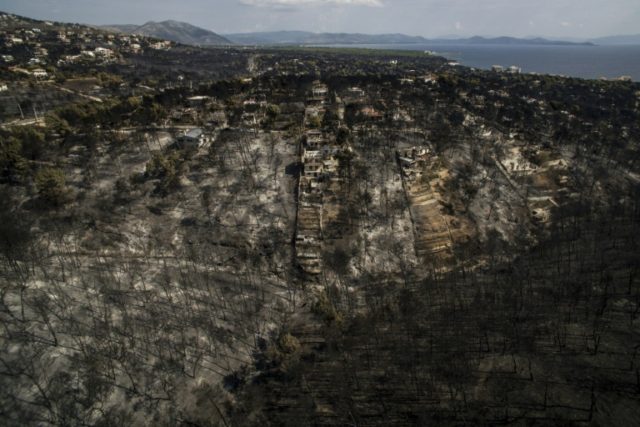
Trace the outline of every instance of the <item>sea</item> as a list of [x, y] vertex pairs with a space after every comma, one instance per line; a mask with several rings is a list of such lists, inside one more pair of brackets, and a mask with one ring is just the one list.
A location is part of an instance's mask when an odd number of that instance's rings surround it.
[[597, 79], [602, 77], [612, 79], [628, 75], [632, 80], [640, 82], [640, 45], [599, 46], [577, 45], [461, 45], [394, 44], [392, 45], [357, 45], [348, 47], [356, 47], [380, 49], [393, 49], [429, 51], [466, 66], [482, 69], [490, 69], [494, 65], [500, 65], [506, 67], [514, 65], [521, 68], [522, 72], [559, 75], [589, 79]]

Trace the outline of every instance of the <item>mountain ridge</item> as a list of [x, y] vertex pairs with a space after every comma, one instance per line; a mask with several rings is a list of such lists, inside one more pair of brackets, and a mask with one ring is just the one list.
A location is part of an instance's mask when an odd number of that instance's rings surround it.
[[220, 45], [228, 45], [233, 44], [230, 40], [212, 31], [201, 28], [188, 23], [172, 20], [166, 20], [161, 22], [149, 21], [142, 25], [122, 24], [104, 25], [99, 28], [113, 31], [154, 37], [168, 40], [184, 44], [205, 46]]

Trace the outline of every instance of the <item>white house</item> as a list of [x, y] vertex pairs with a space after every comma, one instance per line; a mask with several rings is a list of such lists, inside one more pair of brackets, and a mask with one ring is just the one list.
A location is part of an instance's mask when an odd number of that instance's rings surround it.
[[114, 52], [110, 49], [101, 47], [96, 47], [94, 51], [94, 54], [101, 57], [112, 57]]
[[312, 93], [313, 97], [319, 98], [324, 97], [328, 94], [328, 89], [326, 85], [322, 84], [315, 84], [312, 89]]
[[184, 148], [192, 148], [201, 147], [207, 140], [203, 130], [200, 128], [193, 128], [178, 137], [177, 140], [178, 145]]
[[39, 69], [34, 69], [31, 73], [34, 77], [39, 78], [46, 78], [48, 75], [47, 71], [43, 70], [45, 69], [37, 68]]

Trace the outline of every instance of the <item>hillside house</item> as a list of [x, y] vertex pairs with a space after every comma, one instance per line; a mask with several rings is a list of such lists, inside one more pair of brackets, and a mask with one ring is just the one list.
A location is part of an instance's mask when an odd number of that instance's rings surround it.
[[324, 165], [323, 158], [319, 151], [312, 151], [310, 150], [303, 153], [304, 175], [311, 178], [317, 178], [322, 174]]
[[326, 85], [319, 83], [315, 83], [312, 89], [312, 96], [315, 98], [323, 98], [327, 96], [328, 94], [328, 88]]
[[187, 131], [176, 139], [178, 145], [183, 148], [197, 148], [202, 146], [206, 141], [207, 143], [207, 138], [204, 132], [201, 128], [194, 128]]
[[338, 160], [333, 157], [330, 157], [323, 160], [323, 173], [332, 174], [336, 173], [339, 164]]
[[380, 119], [382, 118], [382, 114], [373, 107], [371, 106], [364, 106], [360, 111], [362, 115], [370, 119], [376, 119], [374, 120]]
[[209, 101], [210, 97], [208, 96], [192, 96], [187, 98], [187, 102], [190, 107], [202, 106], [206, 104]]
[[306, 145], [311, 148], [316, 149], [317, 149], [323, 144], [324, 140], [322, 133], [320, 130], [308, 130], [306, 133]]
[[364, 90], [358, 87], [352, 87], [348, 89], [348, 91], [349, 95], [357, 97], [363, 97], [366, 95], [365, 94]]
[[169, 41], [160, 41], [158, 42], [149, 44], [149, 48], [156, 50], [169, 50], [171, 47], [171, 42]]
[[39, 78], [46, 78], [48, 75], [47, 71], [43, 70], [45, 69], [38, 68], [36, 69], [34, 69], [31, 73], [34, 77]]
[[114, 56], [114, 54], [113, 50], [106, 48], [101, 47], [97, 47], [96, 49], [95, 47], [94, 53], [95, 55], [104, 58], [109, 58]]

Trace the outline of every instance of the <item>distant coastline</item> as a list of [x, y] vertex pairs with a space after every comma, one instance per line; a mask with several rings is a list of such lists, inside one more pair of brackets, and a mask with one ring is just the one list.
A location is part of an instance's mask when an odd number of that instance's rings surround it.
[[403, 34], [382, 34], [376, 35], [352, 33], [316, 33], [301, 31], [278, 31], [276, 32], [269, 32], [225, 34], [224, 37], [236, 44], [245, 45], [320, 45], [324, 44], [341, 45], [382, 44], [414, 44], [419, 45], [423, 44], [436, 45], [542, 45], [565, 46], [595, 46], [593, 42], [576, 42], [557, 40], [551, 40], [539, 37], [535, 38], [498, 37], [490, 38], [478, 36], [466, 38], [443, 38], [429, 39], [419, 36], [410, 36]]
[[[430, 52], [469, 67], [488, 70], [494, 65], [508, 67], [513, 65], [521, 68], [523, 73], [534, 73], [558, 75], [589, 79], [597, 79], [601, 78], [616, 79], [626, 75], [636, 82], [640, 82], [640, 45], [616, 45], [606, 46], [594, 45], [587, 48], [582, 45], [516, 45], [482, 44], [472, 45], [398, 44], [363, 44], [349, 46], [360, 48]], [[344, 47], [340, 45], [322, 45], [326, 47]]]

